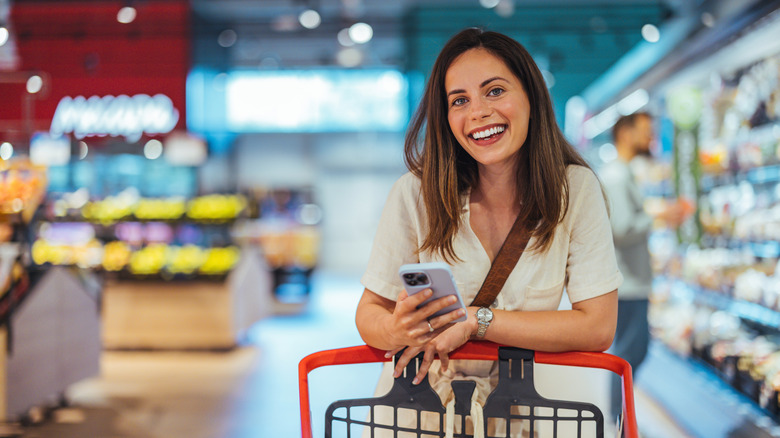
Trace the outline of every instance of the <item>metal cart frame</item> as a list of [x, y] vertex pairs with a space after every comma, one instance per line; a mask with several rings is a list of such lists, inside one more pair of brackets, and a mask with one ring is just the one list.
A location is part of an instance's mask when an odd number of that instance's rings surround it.
[[[638, 438], [638, 432], [634, 402], [631, 366], [623, 359], [607, 353], [583, 352], [548, 353], [501, 346], [495, 343], [478, 341], [468, 343], [451, 353], [449, 359], [482, 360], [499, 360], [499, 385], [488, 398], [484, 406], [485, 417], [504, 418], [510, 420], [530, 420], [532, 437], [534, 420], [593, 422], [597, 424], [597, 436], [603, 436], [603, 416], [596, 406], [586, 403], [548, 400], [540, 396], [533, 387], [533, 363], [604, 369], [618, 374], [622, 379], [623, 405], [622, 427], [625, 438]], [[407, 367], [407, 377], [398, 377], [388, 395], [376, 398], [338, 401], [331, 404], [326, 413], [326, 436], [330, 436], [330, 429], [333, 421], [344, 421], [355, 424], [373, 426], [363, 418], [359, 419], [342, 418], [333, 414], [336, 409], [360, 406], [372, 408], [376, 405], [399, 407], [421, 411], [431, 411], [443, 414], [444, 409], [438, 396], [431, 388], [426, 378], [418, 385], [411, 385], [415, 364], [414, 359]], [[302, 438], [312, 438], [308, 375], [312, 370], [325, 366], [381, 362], [390, 362], [392, 358], [385, 358], [385, 351], [363, 345], [312, 353], [299, 362], [299, 389]], [[474, 382], [456, 382], [452, 383], [455, 396], [455, 413], [461, 416], [462, 424], [460, 431], [465, 431], [465, 417], [469, 414], [468, 403], [464, 403], [463, 397], [470, 397]], [[521, 403], [533, 407], [544, 407], [553, 411], [552, 415], [536, 416], [533, 409], [524, 415], [511, 414], [508, 405]], [[443, 428], [434, 432], [394, 428], [395, 436], [400, 432], [429, 436], [444, 436]], [[559, 417], [558, 410], [577, 411], [575, 417]], [[469, 436], [463, 432], [454, 436]], [[420, 354], [416, 360], [422, 360]]]

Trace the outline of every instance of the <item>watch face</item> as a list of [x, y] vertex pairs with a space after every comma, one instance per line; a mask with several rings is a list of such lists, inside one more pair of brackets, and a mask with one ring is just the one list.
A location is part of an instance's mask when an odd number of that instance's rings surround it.
[[485, 321], [489, 321], [492, 320], [492, 311], [486, 308], [482, 308], [478, 309], [477, 314], [478, 319]]

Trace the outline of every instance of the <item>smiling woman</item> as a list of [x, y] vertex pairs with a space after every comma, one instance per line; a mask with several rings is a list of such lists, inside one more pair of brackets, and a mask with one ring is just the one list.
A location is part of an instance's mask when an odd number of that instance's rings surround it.
[[[601, 351], [609, 347], [616, 327], [617, 289], [623, 279], [617, 267], [605, 201], [597, 177], [565, 138], [557, 125], [544, 78], [528, 52], [518, 42], [502, 34], [471, 28], [456, 34], [439, 53], [419, 107], [406, 134], [405, 159], [410, 172], [399, 179], [387, 199], [362, 284], [366, 286], [355, 316], [358, 330], [366, 343], [394, 354], [405, 349], [394, 365], [386, 366], [377, 389], [378, 395], [389, 389], [392, 381], [418, 353], [425, 353], [414, 382], [419, 382], [425, 375], [445, 405], [452, 397], [451, 380], [476, 380], [475, 402], [483, 405], [497, 379], [497, 363], [449, 361], [448, 354], [470, 339], [483, 339], [506, 345], [551, 352], [572, 350]], [[494, 302], [486, 307], [468, 306], [466, 322], [455, 322], [460, 316], [456, 311], [435, 316], [447, 303], [441, 299], [417, 308], [431, 293], [408, 294], [397, 277], [398, 266], [409, 263], [448, 262], [462, 299], [471, 304], [512, 228], [516, 225], [532, 236], [518, 263], [513, 267]], [[572, 310], [558, 310], [565, 287]], [[527, 424], [511, 425], [512, 437], [522, 436]], [[415, 420], [399, 415], [398, 425]], [[495, 425], [485, 427], [488, 433], [495, 433]], [[373, 419], [378, 424], [388, 419]]]

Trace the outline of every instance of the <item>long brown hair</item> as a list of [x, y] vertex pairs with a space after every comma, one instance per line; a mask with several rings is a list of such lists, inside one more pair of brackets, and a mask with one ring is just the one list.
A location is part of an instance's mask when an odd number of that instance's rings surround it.
[[418, 251], [437, 251], [447, 260], [459, 260], [453, 249], [453, 239], [461, 225], [462, 194], [476, 186], [478, 179], [477, 163], [459, 144], [449, 128], [445, 83], [445, 73], [458, 56], [471, 49], [482, 48], [501, 59], [521, 82], [528, 97], [531, 111], [526, 141], [518, 152], [519, 163], [516, 176], [518, 202], [522, 205], [520, 216], [537, 241], [531, 249], [545, 251], [551, 244], [556, 226], [561, 222], [568, 209], [569, 188], [565, 168], [571, 164], [589, 167], [586, 162], [565, 138], [556, 122], [552, 103], [543, 76], [529, 53], [520, 43], [500, 33], [470, 28], [458, 33], [447, 42], [435, 62], [423, 96], [406, 135], [404, 152], [406, 165], [411, 172], [421, 179], [423, 201], [427, 212], [428, 232]]

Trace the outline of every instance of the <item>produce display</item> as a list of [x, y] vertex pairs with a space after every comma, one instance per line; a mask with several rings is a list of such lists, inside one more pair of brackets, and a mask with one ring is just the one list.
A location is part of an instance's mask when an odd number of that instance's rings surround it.
[[187, 217], [193, 220], [212, 221], [228, 220], [237, 218], [247, 207], [247, 201], [243, 196], [235, 195], [207, 195], [192, 199], [188, 203], [186, 211]]
[[39, 205], [44, 196], [46, 188], [46, 176], [45, 169], [32, 165], [26, 160], [15, 159], [11, 161], [0, 160], [0, 214], [6, 215], [19, 213], [23, 214], [25, 221], [29, 221], [32, 215]]
[[200, 276], [223, 276], [230, 272], [239, 261], [241, 252], [238, 245], [259, 246], [273, 269], [292, 267], [309, 271], [316, 265], [320, 236], [315, 224], [322, 214], [317, 206], [294, 196], [286, 197], [287, 202], [278, 202], [279, 196], [253, 197], [251, 203], [263, 205], [262, 219], [250, 219], [250, 201], [242, 194], [213, 194], [187, 199], [179, 197], [157, 198], [144, 198], [134, 189], [127, 189], [115, 195], [100, 199], [91, 199], [85, 188], [50, 201], [44, 211], [45, 220], [38, 227], [32, 253], [34, 263], [38, 265], [76, 265], [106, 272], [139, 277], [158, 277], [164, 279], [189, 278]]
[[55, 213], [54, 219], [59, 219], [66, 214], [70, 215], [69, 219], [74, 220], [82, 219], [87, 221], [104, 225], [110, 225], [123, 221], [139, 220], [144, 221], [171, 221], [182, 220], [210, 222], [223, 222], [237, 219], [246, 211], [247, 201], [242, 195], [206, 195], [187, 200], [179, 197], [165, 198], [144, 198], [135, 196], [130, 192], [124, 192], [114, 196], [109, 196], [103, 199], [90, 201], [77, 210], [75, 217], [68, 209], [58, 208], [52, 209]]

